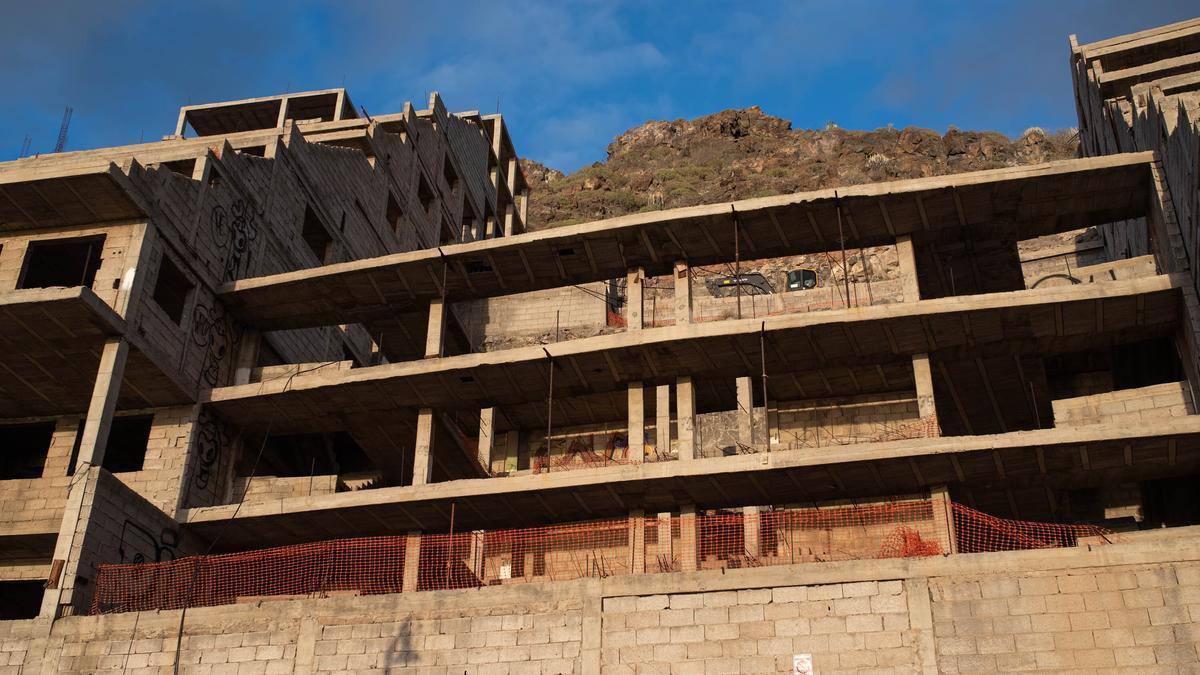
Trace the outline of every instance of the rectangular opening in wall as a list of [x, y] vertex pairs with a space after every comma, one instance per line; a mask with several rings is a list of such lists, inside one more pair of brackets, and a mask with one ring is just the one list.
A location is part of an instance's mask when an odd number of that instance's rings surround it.
[[0, 598], [5, 599], [0, 604], [0, 620], [21, 620], [37, 618], [45, 590], [45, 580], [22, 580], [18, 581], [0, 581]]
[[423, 209], [427, 215], [431, 213], [435, 199], [435, 195], [425, 179], [424, 175], [419, 176], [418, 197]]
[[152, 415], [140, 416], [115, 417], [111, 425], [102, 466], [111, 472], [117, 473], [138, 471], [142, 469], [148, 444], [153, 419]]
[[166, 168], [173, 172], [189, 178], [193, 178], [196, 163], [196, 159], [187, 159], [161, 163], [162, 167]]
[[333, 240], [328, 231], [310, 206], [306, 206], [305, 216], [302, 228], [302, 236], [309, 248], [322, 264], [326, 262], [329, 250]]
[[236, 151], [240, 154], [249, 155], [260, 157], [265, 157], [266, 145], [259, 145], [257, 146], [251, 146], [240, 148]]
[[161, 260], [153, 294], [154, 301], [175, 324], [181, 325], [185, 310], [194, 289], [194, 285], [190, 280], [168, 256], [164, 255]]
[[0, 426], [0, 479], [28, 479], [41, 477], [52, 440], [55, 424], [51, 422]]
[[101, 261], [101, 254], [105, 237], [101, 235], [89, 237], [29, 242], [18, 286], [22, 289], [60, 287], [92, 286]]
[[451, 190], [454, 191], [458, 189], [458, 177], [448, 156], [444, 161], [443, 167], [444, 177]]
[[399, 234], [400, 225], [403, 217], [403, 211], [395, 197], [389, 191], [386, 212], [386, 219], [394, 231]]

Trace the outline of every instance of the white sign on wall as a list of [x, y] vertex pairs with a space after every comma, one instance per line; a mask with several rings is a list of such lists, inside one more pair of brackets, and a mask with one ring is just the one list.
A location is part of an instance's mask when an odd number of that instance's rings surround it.
[[793, 675], [813, 675], [813, 666], [811, 654], [802, 653], [793, 655]]

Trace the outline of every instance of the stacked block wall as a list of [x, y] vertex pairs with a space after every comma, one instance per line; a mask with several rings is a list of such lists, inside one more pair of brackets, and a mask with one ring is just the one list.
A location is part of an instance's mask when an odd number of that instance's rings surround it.
[[[641, 577], [636, 584], [621, 578], [383, 596], [262, 602], [189, 610], [178, 656], [183, 673], [294, 673], [371, 672], [456, 673], [708, 673], [791, 672], [795, 654], [810, 654], [817, 673], [997, 672], [1002, 670], [1179, 673], [1200, 668], [1200, 551], [1193, 536], [1168, 545], [1115, 544], [1110, 547], [806, 565]], [[171, 672], [180, 617], [178, 611], [64, 618], [48, 632], [46, 619], [0, 622], [0, 673], [79, 673], [118, 668], [136, 674]]]
[[914, 437], [920, 435], [921, 419], [915, 394], [906, 392], [891, 394], [879, 394], [781, 403], [773, 412], [772, 438], [777, 440], [778, 449], [797, 449]]
[[1162, 384], [1052, 401], [1055, 426], [1075, 426], [1106, 423], [1111, 424], [1134, 424], [1185, 416], [1193, 413], [1194, 409], [1190, 388], [1186, 382], [1173, 382]]
[[57, 418], [41, 476], [37, 478], [0, 480], [0, 532], [47, 533], [57, 533], [60, 527], [71, 477], [68, 474], [68, 467], [80, 422], [76, 417]]

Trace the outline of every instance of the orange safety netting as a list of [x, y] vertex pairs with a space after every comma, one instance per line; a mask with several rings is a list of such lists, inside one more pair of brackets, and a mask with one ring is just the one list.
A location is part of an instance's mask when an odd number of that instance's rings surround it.
[[957, 551], [961, 553], [989, 552], [1070, 547], [1076, 546], [1081, 537], [1096, 537], [1106, 541], [1111, 531], [1099, 526], [1043, 523], [998, 518], [955, 503], [952, 507], [957, 538]]
[[976, 552], [1074, 546], [1080, 537], [1105, 535], [1107, 531], [1098, 527], [1035, 523], [1001, 519], [938, 499], [902, 499], [871, 504], [804, 508], [763, 508], [714, 511], [696, 514], [662, 514], [530, 528], [345, 539], [228, 554], [189, 557], [165, 562], [100, 566], [91, 612], [101, 613], [218, 605], [282, 596], [358, 595], [452, 589], [633, 574], [723, 569], [813, 562], [940, 555], [952, 552]]

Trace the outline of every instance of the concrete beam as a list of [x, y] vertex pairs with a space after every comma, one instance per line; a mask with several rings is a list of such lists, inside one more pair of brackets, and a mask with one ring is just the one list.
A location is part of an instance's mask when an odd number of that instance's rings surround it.
[[428, 408], [422, 408], [418, 411], [413, 472], [413, 485], [424, 485], [430, 483], [432, 478], [432, 468], [433, 464], [431, 455], [434, 442], [435, 427], [434, 422], [434, 412]]
[[425, 351], [425, 358], [435, 358], [444, 356], [446, 321], [446, 302], [439, 298], [430, 301], [429, 315]]
[[737, 410], [736, 411], [738, 423], [738, 443], [745, 448], [753, 447], [754, 443], [753, 432], [753, 402], [752, 377], [744, 376], [736, 379]]
[[638, 574], [646, 571], [645, 556], [645, 515], [643, 509], [633, 509], [628, 513], [630, 550], [629, 563], [631, 573]]
[[915, 354], [912, 359], [914, 378], [919, 415], [921, 419], [929, 422], [936, 428], [936, 435], [940, 435], [940, 427], [937, 422], [937, 412], [929, 354]]
[[676, 381], [677, 405], [678, 460], [691, 460], [698, 456], [697, 448], [695, 418], [696, 414], [694, 385], [691, 377], [681, 377]]
[[913, 302], [920, 299], [919, 282], [915, 252], [911, 235], [902, 235], [897, 237], [896, 242], [904, 298], [904, 302]]
[[762, 555], [761, 546], [761, 511], [759, 506], [748, 506], [743, 508], [743, 534], [745, 555], [752, 560], [756, 560]]
[[492, 458], [495, 445], [496, 434], [495, 419], [497, 410], [493, 407], [481, 409], [480, 416], [478, 451], [478, 455], [481, 466], [490, 473], [492, 469]]
[[644, 326], [644, 284], [645, 272], [643, 268], [636, 267], [628, 270], [626, 277], [626, 321], [628, 330], [641, 330]]
[[681, 506], [679, 519], [680, 525], [680, 569], [684, 572], [695, 572], [698, 568], [698, 531], [695, 505], [687, 504]]
[[627, 434], [628, 458], [643, 462], [644, 456], [645, 420], [644, 395], [644, 388], [641, 382], [633, 382], [628, 385], [628, 430]]
[[413, 592], [418, 590], [422, 533], [418, 531], [409, 531], [407, 535], [405, 546], [405, 554], [402, 573], [402, 592], [407, 593]]
[[671, 398], [671, 385], [658, 385], [656, 389], [656, 453], [660, 456], [669, 456], [671, 448], [671, 414], [670, 410]]
[[692, 323], [693, 300], [690, 269], [686, 261], [676, 261], [674, 265], [674, 296], [675, 318], [676, 324]]

